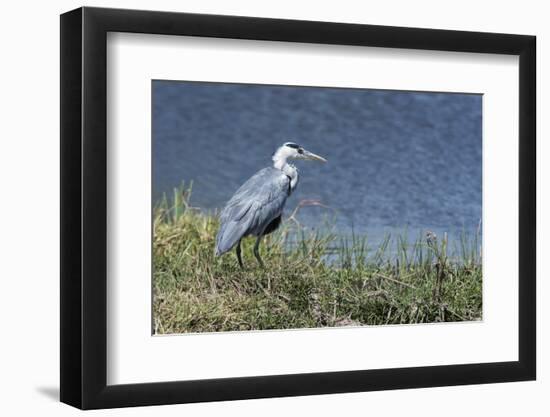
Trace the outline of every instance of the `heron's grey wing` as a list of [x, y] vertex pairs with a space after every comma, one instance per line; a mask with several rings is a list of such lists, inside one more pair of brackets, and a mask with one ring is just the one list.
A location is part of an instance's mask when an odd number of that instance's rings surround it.
[[[246, 213], [253, 207], [251, 206], [244, 208], [236, 208], [237, 216], [233, 217], [228, 215], [225, 216], [225, 221], [220, 215], [220, 228], [217, 235], [216, 242], [216, 247], [215, 254], [218, 256], [228, 251], [243, 237], [248, 234], [248, 230], [252, 221], [251, 217], [245, 217]], [[237, 210], [243, 210], [244, 215], [239, 214]]]
[[220, 217], [220, 227], [217, 237], [216, 254], [220, 255], [230, 250], [242, 237], [252, 234], [259, 235], [270, 222], [282, 213], [286, 200], [289, 194], [289, 185], [290, 181], [286, 175], [276, 168], [267, 168], [258, 172], [242, 185], [228, 202], [222, 211]]

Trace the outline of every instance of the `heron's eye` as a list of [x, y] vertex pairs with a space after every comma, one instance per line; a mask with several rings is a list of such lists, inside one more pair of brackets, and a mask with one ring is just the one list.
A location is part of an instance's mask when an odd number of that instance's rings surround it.
[[299, 154], [303, 154], [304, 152], [305, 151], [301, 148], [299, 148], [298, 151]]

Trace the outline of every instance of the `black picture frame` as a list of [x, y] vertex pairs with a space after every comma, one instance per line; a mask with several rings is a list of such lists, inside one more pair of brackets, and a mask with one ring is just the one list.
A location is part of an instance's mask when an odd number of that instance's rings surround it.
[[[536, 90], [536, 38], [531, 36], [288, 20], [163, 12], [92, 8], [84, 7], [61, 15], [61, 312], [61, 401], [82, 409], [88, 409], [336, 393], [534, 380], [536, 376], [536, 135], [535, 128]], [[106, 41], [108, 32], [121, 32], [346, 45], [518, 55], [519, 62], [519, 361], [504, 362], [264, 376], [107, 386], [107, 311], [107, 252], [107, 182]]]

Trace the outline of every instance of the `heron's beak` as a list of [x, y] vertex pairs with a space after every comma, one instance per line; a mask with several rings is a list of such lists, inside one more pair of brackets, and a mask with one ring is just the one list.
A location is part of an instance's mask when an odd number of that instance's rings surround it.
[[306, 150], [304, 150], [303, 157], [308, 160], [314, 160], [319, 161], [324, 163], [328, 161], [324, 158], [320, 156]]

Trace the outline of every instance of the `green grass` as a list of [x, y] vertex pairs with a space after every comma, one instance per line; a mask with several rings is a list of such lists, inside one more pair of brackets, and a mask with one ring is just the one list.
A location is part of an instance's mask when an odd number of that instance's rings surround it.
[[[430, 239], [420, 235], [414, 244], [407, 244], [406, 236], [387, 236], [379, 246], [370, 248], [366, 236], [341, 237], [334, 233], [329, 225], [322, 225], [322, 231], [308, 231], [300, 226], [296, 212], [274, 233], [262, 239], [261, 252], [266, 268], [261, 270], [252, 254], [253, 238], [243, 239], [243, 258], [245, 270], [239, 268], [233, 251], [221, 257], [213, 256], [218, 223], [217, 216], [203, 213], [189, 204], [191, 188], [175, 189], [173, 198], [164, 198], [154, 210], [153, 275], [153, 303], [154, 329], [157, 334], [299, 328], [439, 322], [480, 320], [482, 312], [482, 270], [478, 236], [469, 237], [464, 233], [457, 248], [449, 248], [446, 236]], [[290, 237], [294, 237], [293, 244], [288, 244]]]

